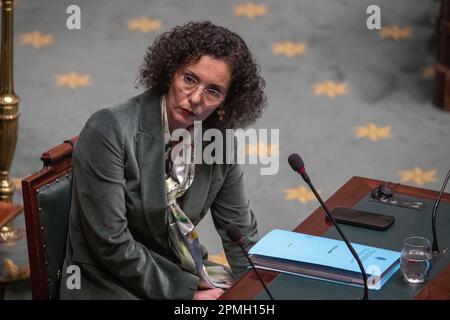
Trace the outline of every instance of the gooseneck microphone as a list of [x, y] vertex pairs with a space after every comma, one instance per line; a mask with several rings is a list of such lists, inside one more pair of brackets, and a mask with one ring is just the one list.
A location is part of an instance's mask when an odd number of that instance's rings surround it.
[[243, 244], [243, 237], [238, 226], [234, 224], [229, 224], [225, 229], [225, 230], [232, 241], [239, 246], [244, 254], [248, 260], [250, 264], [267, 294], [270, 298], [271, 300], [275, 300], [266, 286], [260, 275], [244, 247], [243, 248], [242, 242]]
[[367, 275], [365, 271], [361, 261], [358, 256], [353, 247], [346, 237], [333, 217], [318, 193], [315, 188], [311, 182], [309, 177], [306, 173], [304, 163], [301, 157], [297, 154], [291, 154], [288, 159], [289, 164], [294, 171], [300, 174], [306, 183], [307, 183], [325, 211], [329, 219], [333, 224], [344, 241], [357, 262], [360, 269], [363, 277], [364, 287], [364, 291], [363, 300], [368, 300], [368, 296]]
[[437, 235], [436, 230], [436, 215], [437, 209], [440, 203], [441, 198], [449, 179], [450, 175], [450, 168], [449, 170], [443, 184], [438, 197], [434, 205], [432, 213], [432, 223], [433, 241], [432, 248], [433, 254], [444, 254], [446, 250], [439, 250]]

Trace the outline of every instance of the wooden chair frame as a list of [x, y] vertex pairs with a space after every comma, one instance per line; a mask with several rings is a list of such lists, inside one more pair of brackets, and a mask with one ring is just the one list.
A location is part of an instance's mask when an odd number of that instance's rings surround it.
[[79, 137], [75, 137], [55, 147], [42, 154], [43, 167], [40, 171], [28, 177], [22, 181], [22, 189], [23, 195], [29, 259], [31, 278], [33, 299], [53, 299], [52, 294], [49, 290], [48, 284], [50, 280], [47, 275], [45, 252], [47, 245], [43, 236], [44, 227], [41, 225], [37, 194], [40, 188], [47, 185], [52, 182], [57, 181], [61, 177], [70, 173], [72, 169], [72, 156], [73, 146]]

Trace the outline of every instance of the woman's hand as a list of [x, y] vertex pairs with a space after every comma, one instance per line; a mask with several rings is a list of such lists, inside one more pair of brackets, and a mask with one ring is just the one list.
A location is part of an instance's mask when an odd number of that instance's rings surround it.
[[196, 291], [193, 297], [193, 300], [217, 300], [224, 292], [224, 290], [219, 288], [215, 288], [215, 289], [202, 290]]

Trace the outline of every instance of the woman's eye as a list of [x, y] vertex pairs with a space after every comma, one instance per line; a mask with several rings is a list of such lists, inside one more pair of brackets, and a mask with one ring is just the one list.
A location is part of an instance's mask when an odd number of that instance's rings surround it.
[[197, 82], [193, 77], [188, 75], [184, 75], [184, 81], [188, 84], [195, 85]]
[[212, 89], [206, 89], [205, 91], [210, 95], [214, 97], [221, 97], [222, 95], [219, 91]]

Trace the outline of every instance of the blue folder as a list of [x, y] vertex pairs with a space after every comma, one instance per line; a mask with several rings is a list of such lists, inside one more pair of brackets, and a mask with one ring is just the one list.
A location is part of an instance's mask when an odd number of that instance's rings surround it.
[[[363, 279], [358, 264], [349, 250], [344, 241], [289, 231], [275, 229], [264, 236], [249, 252], [254, 263], [257, 268], [272, 270], [313, 278], [359, 286], [363, 286]], [[363, 264], [367, 275], [369, 289], [379, 290], [386, 282], [400, 267], [400, 252], [364, 245], [351, 243]]]

